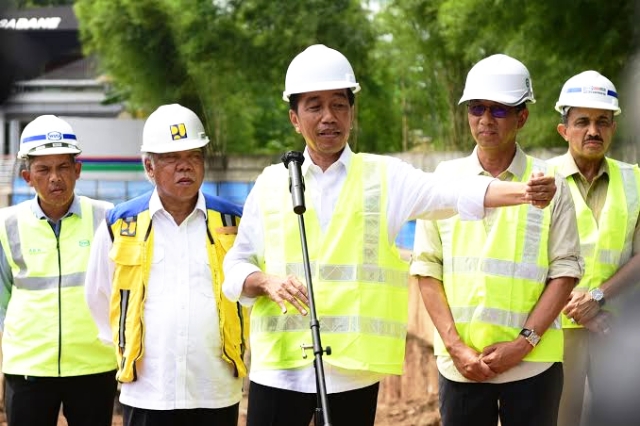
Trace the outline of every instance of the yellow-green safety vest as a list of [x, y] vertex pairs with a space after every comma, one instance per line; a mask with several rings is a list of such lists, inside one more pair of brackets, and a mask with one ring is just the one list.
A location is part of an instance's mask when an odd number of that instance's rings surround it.
[[85, 197], [79, 197], [82, 218], [74, 214], [61, 219], [60, 232], [58, 239], [48, 221], [37, 218], [32, 212], [29, 201], [6, 209], [0, 229], [0, 241], [12, 271], [14, 281], [5, 321], [2, 345], [4, 373], [42, 377], [66, 377], [100, 373], [114, 370], [116, 365], [113, 349], [98, 339], [98, 331], [85, 301], [84, 290], [85, 274], [94, 233], [100, 221], [104, 220], [105, 204]]
[[[307, 197], [304, 217], [316, 311], [319, 320], [322, 345], [331, 347], [332, 354], [323, 358], [324, 362], [341, 368], [391, 374], [402, 374], [408, 311], [407, 264], [400, 257], [396, 247], [389, 243], [386, 212], [387, 198], [386, 163], [382, 157], [365, 154], [354, 154], [332, 218], [325, 232], [321, 231], [318, 214]], [[266, 247], [263, 259], [258, 259], [265, 273], [281, 276], [294, 274], [305, 283], [305, 276], [299, 228], [298, 216], [293, 212], [286, 169], [280, 165], [267, 167], [257, 182]], [[307, 366], [313, 362], [313, 357], [302, 358], [300, 344], [312, 344], [309, 317], [300, 315], [291, 305], [283, 315], [278, 305], [266, 297], [259, 297], [251, 311], [252, 369], [289, 369]]]
[[[137, 380], [136, 363], [144, 356], [144, 306], [153, 255], [154, 232], [148, 208], [151, 192], [118, 206], [108, 214], [107, 220], [113, 241], [109, 255], [115, 266], [110, 307], [110, 320], [118, 364], [117, 381], [124, 383]], [[241, 208], [219, 198], [205, 194], [207, 209], [207, 245], [201, 249], [207, 250], [211, 268], [213, 289], [219, 318], [219, 327], [222, 351], [221, 357], [232, 366], [236, 377], [246, 377], [247, 369], [244, 360], [248, 335], [248, 314], [246, 309], [224, 297], [221, 289], [224, 278], [222, 266], [223, 258], [235, 241]]]
[[[637, 165], [632, 165], [611, 159], [605, 158], [609, 171], [609, 181], [606, 198], [597, 223], [592, 212], [583, 198], [573, 176], [566, 177], [574, 200], [581, 246], [581, 253], [585, 262], [585, 271], [582, 278], [574, 290], [586, 292], [599, 286], [617, 272], [631, 257], [633, 248], [633, 239], [640, 208], [640, 170]], [[572, 323], [563, 313], [562, 318], [562, 325], [566, 328], [578, 328], [582, 325]]]
[[[515, 340], [545, 288], [548, 271], [548, 246], [550, 219], [553, 204], [544, 210], [525, 204], [497, 209], [493, 226], [487, 230], [484, 221], [461, 221], [458, 216], [437, 222], [442, 242], [443, 268], [443, 285], [457, 331], [466, 345], [478, 351], [497, 342]], [[559, 317], [545, 333], [541, 341], [523, 360], [545, 362], [561, 362], [563, 355], [563, 338]], [[527, 156], [527, 165], [521, 181], [526, 181], [534, 168], [548, 174], [553, 173], [549, 166], [540, 160]], [[434, 337], [434, 353], [441, 356], [447, 352], [437, 330]]]

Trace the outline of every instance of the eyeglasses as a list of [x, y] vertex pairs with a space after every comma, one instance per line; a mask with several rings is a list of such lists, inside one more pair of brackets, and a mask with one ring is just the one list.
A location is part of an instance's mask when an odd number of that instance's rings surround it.
[[481, 117], [485, 112], [488, 109], [492, 117], [497, 118], [506, 118], [510, 112], [513, 108], [508, 106], [498, 105], [487, 106], [482, 104], [468, 104], [468, 112], [472, 115], [479, 117]]

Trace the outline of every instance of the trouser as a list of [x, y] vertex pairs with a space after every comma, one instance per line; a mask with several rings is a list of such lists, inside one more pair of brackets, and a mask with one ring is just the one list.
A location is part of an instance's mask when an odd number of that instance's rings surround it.
[[216, 409], [197, 408], [193, 409], [161, 410], [154, 410], [138, 408], [122, 404], [123, 412], [123, 422], [124, 426], [216, 426], [237, 426], [239, 413], [239, 403], [230, 406]]
[[13, 426], [57, 426], [60, 406], [69, 426], [111, 426], [117, 383], [115, 379], [116, 370], [108, 372], [88, 375], [65, 377], [39, 377], [5, 374], [5, 407], [8, 425]]
[[591, 358], [592, 349], [593, 342], [590, 338], [590, 333], [587, 329], [581, 328], [568, 328], [563, 331], [564, 337], [564, 360], [563, 364], [564, 380], [563, 391], [560, 404], [558, 419], [558, 426], [579, 426], [584, 423], [583, 414], [585, 408], [585, 394], [587, 380], [590, 370], [593, 366]]
[[[249, 395], [247, 421], [247, 426], [309, 426], [311, 421], [318, 406], [318, 399], [316, 393], [303, 393], [270, 387], [251, 382], [249, 389]], [[328, 394], [328, 402], [331, 426], [373, 426], [375, 421], [379, 383], [367, 387], [345, 392]]]
[[563, 380], [562, 363], [554, 363], [551, 367], [541, 374], [527, 379], [501, 384], [481, 383], [466, 383], [450, 381], [440, 374], [439, 379], [439, 389], [440, 411], [443, 426], [496, 426], [499, 419], [502, 426], [556, 426], [559, 402], [561, 396]]
[[640, 324], [640, 300], [636, 299], [631, 311], [623, 312], [610, 333], [605, 336], [597, 335], [591, 337], [592, 342], [595, 338], [601, 339], [592, 349], [597, 349], [597, 356], [592, 356], [592, 367], [589, 372], [588, 381], [591, 394], [591, 405], [587, 411], [588, 416], [585, 424], [589, 426], [633, 426], [640, 425], [640, 371], [638, 367], [640, 360], [640, 340], [637, 336], [637, 331]]

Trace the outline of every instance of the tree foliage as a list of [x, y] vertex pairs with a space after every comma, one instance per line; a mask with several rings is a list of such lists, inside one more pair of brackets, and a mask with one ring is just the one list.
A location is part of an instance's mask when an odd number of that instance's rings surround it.
[[[624, 86], [625, 67], [637, 47], [637, 12], [634, 1], [601, 2], [596, 0], [577, 0], [570, 2], [547, 0], [515, 3], [509, 0], [394, 0], [382, 15], [391, 25], [390, 32], [399, 43], [393, 47], [403, 52], [413, 52], [413, 56], [404, 60], [418, 64], [427, 58], [422, 79], [413, 80], [413, 88], [423, 83], [430, 97], [439, 92], [447, 101], [437, 112], [445, 128], [440, 132], [431, 128], [432, 135], [441, 137], [446, 146], [455, 149], [468, 145], [468, 131], [461, 133], [460, 122], [466, 127], [466, 115], [461, 107], [455, 105], [462, 93], [466, 74], [476, 61], [495, 53], [505, 53], [522, 61], [530, 71], [537, 103], [530, 106], [531, 112], [529, 120], [520, 136], [525, 146], [547, 147], [562, 144], [555, 131], [559, 116], [553, 109], [563, 83], [571, 76], [588, 69], [598, 70], [616, 83], [620, 91]], [[429, 130], [424, 124], [417, 121], [416, 125]]]
[[[361, 107], [359, 126], [354, 135], [354, 144], [367, 139], [377, 125], [388, 122], [385, 115], [374, 108], [376, 97], [385, 97], [384, 90], [376, 91], [376, 81], [368, 82], [369, 54], [376, 38], [366, 12], [357, 0], [282, 2], [267, 0], [224, 1], [198, 0], [78, 0], [74, 6], [80, 21], [83, 44], [88, 53], [98, 53], [105, 70], [132, 107], [148, 112], [163, 103], [177, 102], [189, 107], [203, 117], [216, 152], [252, 152], [275, 151], [302, 147], [302, 142], [292, 130], [288, 120], [288, 106], [281, 98], [286, 70], [291, 59], [310, 44], [321, 43], [340, 49], [352, 62], [358, 77], [369, 90], [366, 96], [371, 107]], [[361, 144], [365, 149], [378, 148], [373, 141], [368, 145]]]
[[504, 53], [520, 59], [530, 70], [537, 103], [531, 106], [530, 118], [520, 137], [523, 147], [563, 145], [554, 130], [559, 117], [552, 109], [564, 80], [586, 69], [595, 69], [613, 79], [624, 97], [622, 78], [627, 62], [634, 50], [636, 12], [633, 1], [602, 2], [594, 0], [514, 2], [510, 0], [384, 0], [382, 11], [372, 16], [359, 0], [318, 0], [296, 1], [274, 0], [76, 0], [75, 5], [85, 52], [98, 54], [105, 72], [112, 77], [117, 91], [131, 108], [146, 114], [162, 103], [178, 102], [194, 110], [203, 117], [215, 152], [278, 152], [303, 146], [288, 122], [287, 105], [281, 98], [286, 70], [292, 58], [310, 44], [321, 43], [339, 49], [350, 59], [363, 90], [357, 96], [357, 120], [350, 143], [356, 150], [386, 152], [410, 149], [421, 142], [435, 149], [467, 150], [474, 144], [469, 135], [465, 109], [458, 105], [467, 71], [482, 58], [495, 53]]

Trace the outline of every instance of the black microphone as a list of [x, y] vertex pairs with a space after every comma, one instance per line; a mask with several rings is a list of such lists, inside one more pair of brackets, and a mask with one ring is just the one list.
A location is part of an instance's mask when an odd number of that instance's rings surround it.
[[293, 210], [296, 214], [303, 214], [306, 210], [304, 198], [304, 192], [305, 188], [304, 181], [301, 170], [301, 166], [304, 161], [303, 153], [295, 151], [289, 151], [282, 155], [281, 159], [287, 169], [288, 168], [290, 177], [289, 182], [289, 188], [292, 196]]

